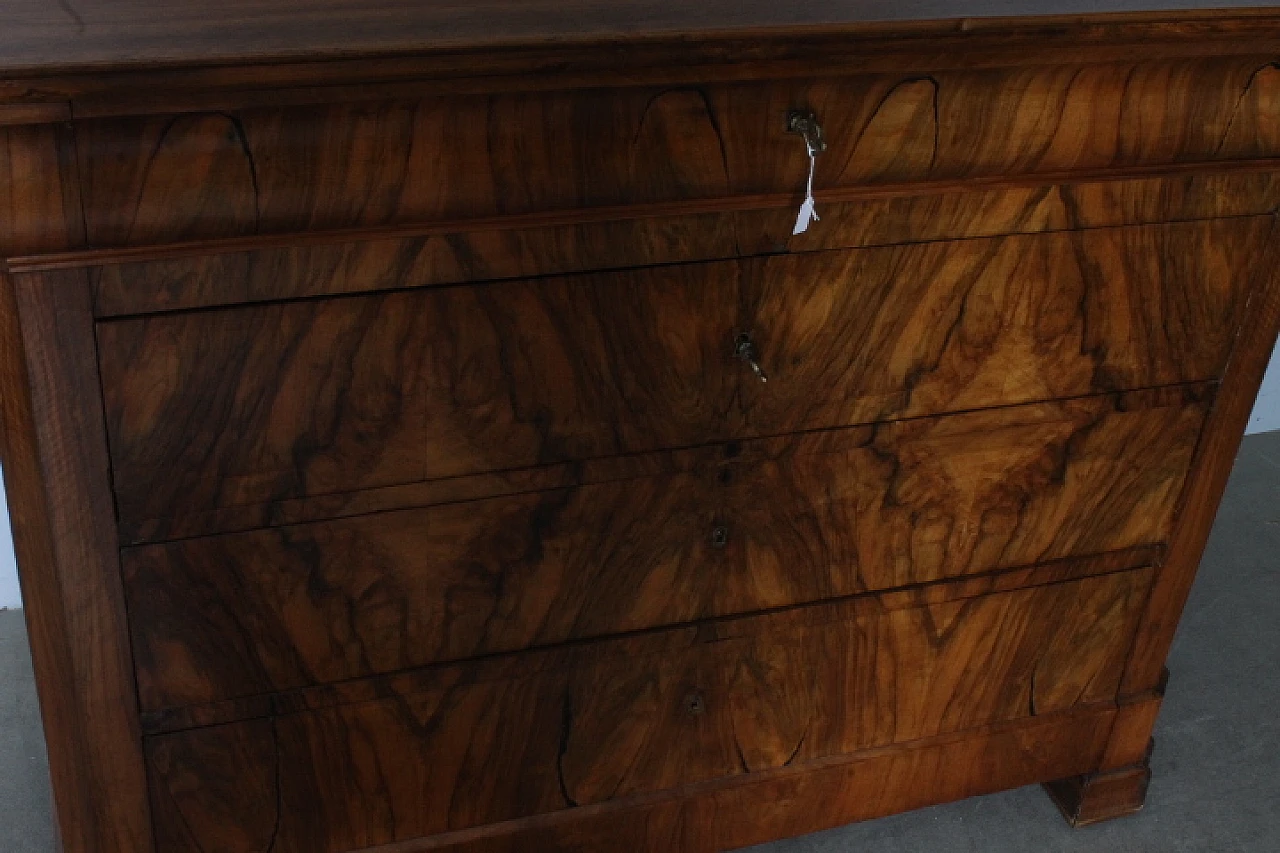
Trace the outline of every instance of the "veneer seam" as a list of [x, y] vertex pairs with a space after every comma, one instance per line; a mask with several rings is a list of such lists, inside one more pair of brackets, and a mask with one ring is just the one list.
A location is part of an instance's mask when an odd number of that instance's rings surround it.
[[[199, 515], [265, 510], [287, 503], [318, 501], [331, 498], [355, 498], [385, 490], [408, 488], [480, 478], [530, 474], [624, 459], [642, 460], [649, 457], [706, 451], [730, 445], [743, 445], [866, 430], [924, 421], [1076, 402], [1113, 400], [1118, 406], [1127, 398], [1151, 393], [1183, 391], [1198, 396], [1198, 401], [1154, 402], [1135, 408], [1117, 409], [1121, 411], [1149, 411], [1200, 404], [1211, 405], [1220, 385], [1217, 379], [1203, 379], [1099, 393], [1084, 394], [905, 416], [835, 426], [815, 427], [749, 437], [729, 437], [705, 443], [590, 457], [549, 464], [490, 470], [453, 476], [402, 482], [352, 491], [324, 492], [280, 500], [238, 504], [201, 511]], [[322, 523], [343, 519], [359, 519], [390, 513], [466, 504], [489, 500], [519, 497], [598, 485], [610, 484], [697, 471], [701, 465], [673, 466], [656, 473], [646, 472], [609, 477], [572, 480], [561, 485], [519, 489], [429, 503], [410, 503], [350, 513], [323, 513], [299, 520], [211, 530], [173, 537], [132, 537], [121, 546], [121, 551], [265, 530], [274, 530]], [[134, 529], [158, 522], [192, 517], [188, 515], [163, 518], [145, 518], [133, 525]]]
[[[916, 609], [942, 603], [966, 602], [991, 596], [1055, 587], [1154, 569], [1154, 558], [1165, 548], [1161, 543], [1006, 568], [881, 590], [861, 592], [839, 597], [766, 608], [750, 612], [686, 621], [592, 637], [574, 638], [550, 644], [446, 660], [374, 674], [191, 705], [142, 711], [145, 738], [210, 728], [255, 719], [271, 719], [366, 704], [396, 692], [389, 685], [397, 679], [521, 658], [533, 654], [571, 653], [575, 650], [604, 647], [642, 637], [712, 628], [716, 626], [755, 621], [788, 613], [812, 612], [824, 607], [833, 609], [859, 602], [907, 596], [947, 586], [957, 587], [962, 594], [925, 603], [909, 603], [885, 609], [884, 613]], [[965, 592], [962, 588], [1022, 572], [1049, 571], [1056, 566], [1070, 566], [1122, 556], [1132, 556], [1132, 562], [1068, 577], [1037, 578], [1016, 587]], [[240, 715], [230, 713], [211, 722], [191, 726], [155, 724], [148, 726], [146, 719], [235, 703], [257, 704], [264, 710]], [[367, 685], [377, 690], [379, 695], [334, 699], [293, 707], [281, 704], [293, 698], [302, 698], [357, 685]], [[538, 671], [542, 673], [561, 671], [573, 664], [567, 661]], [[849, 622], [852, 617], [834, 616], [821, 624]], [[719, 642], [713, 639], [694, 641], [698, 644]], [[410, 689], [409, 696], [424, 691]], [[1105, 700], [1118, 706], [1116, 698]]]
[[[674, 217], [736, 213], [794, 207], [802, 196], [796, 193], [768, 193], [640, 204], [561, 209], [552, 211], [364, 227], [305, 230], [176, 242], [11, 256], [3, 260], [6, 271], [15, 275], [69, 268], [153, 263], [184, 258], [229, 255], [273, 249], [298, 249], [336, 244], [390, 241], [468, 232], [506, 231]], [[1097, 169], [918, 181], [814, 190], [815, 199], [821, 204], [837, 204], [889, 198], [904, 198], [1013, 189], [1049, 188], [1087, 184], [1280, 172], [1280, 157], [1241, 160], [1199, 161]], [[1040, 234], [1139, 227], [1263, 216], [1267, 213], [1247, 213], [1113, 225], [1072, 227], [1030, 232], [1011, 232], [980, 236], [925, 239], [906, 244], [965, 241]], [[900, 245], [896, 242], [877, 245], [827, 248], [768, 254], [814, 253]]]

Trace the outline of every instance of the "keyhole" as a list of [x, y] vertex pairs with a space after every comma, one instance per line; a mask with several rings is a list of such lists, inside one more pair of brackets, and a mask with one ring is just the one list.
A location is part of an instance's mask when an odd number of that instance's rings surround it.
[[710, 542], [713, 548], [723, 548], [728, 544], [729, 532], [727, 527], [722, 525], [717, 525], [711, 530]]
[[705, 701], [701, 693], [697, 691], [691, 691], [684, 699], [683, 703], [686, 711], [692, 716], [700, 715], [706, 711]]

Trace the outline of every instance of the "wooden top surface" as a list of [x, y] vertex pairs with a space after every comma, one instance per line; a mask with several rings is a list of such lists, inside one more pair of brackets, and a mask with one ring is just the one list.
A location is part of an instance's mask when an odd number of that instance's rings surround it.
[[[923, 34], [964, 31], [992, 26], [991, 18], [1059, 16], [1105, 20], [1203, 20], [1218, 14], [1213, 8], [1233, 8], [1239, 14], [1280, 15], [1280, 8], [1265, 9], [1275, 0], [1234, 0], [1219, 7], [1199, 0], [763, 0], [304, 0], [222, 0], [213, 4], [185, 0], [0, 0], [0, 76], [38, 75], [71, 70], [200, 65], [417, 53], [445, 49], [570, 43], [719, 34], [778, 27], [850, 27], [874, 32]], [[1005, 20], [1000, 25], [1036, 23]]]

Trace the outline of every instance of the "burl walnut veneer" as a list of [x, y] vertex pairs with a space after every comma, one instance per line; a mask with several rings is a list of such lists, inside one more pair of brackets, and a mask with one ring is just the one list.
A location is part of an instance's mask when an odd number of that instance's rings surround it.
[[[1016, 4], [929, 0], [881, 21], [861, 2], [615, 0], [314, 3], [0, 2], [0, 371], [4, 464], [64, 848], [69, 853], [534, 853], [542, 851], [710, 853], [1039, 781], [1078, 825], [1140, 809], [1168, 649], [1280, 322], [1280, 8], [1086, 15], [1083, 0], [1024, 0], [1019, 18], [971, 18]], [[793, 234], [811, 171], [818, 219]]]

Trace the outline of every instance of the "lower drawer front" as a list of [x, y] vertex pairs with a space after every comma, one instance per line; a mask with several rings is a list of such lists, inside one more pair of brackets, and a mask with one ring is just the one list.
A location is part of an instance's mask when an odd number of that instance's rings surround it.
[[411, 689], [384, 684], [384, 698], [156, 736], [146, 743], [160, 853], [215, 850], [225, 853], [334, 853], [820, 759], [1064, 709], [1113, 697], [1153, 571], [1139, 570], [929, 605], [902, 606], [910, 596], [865, 599], [722, 624], [712, 633], [691, 628], [541, 654], [442, 668]]
[[122, 564], [143, 710], [171, 708], [402, 670], [427, 664], [840, 597], [988, 571], [1161, 543], [1165, 540], [1206, 410], [1195, 389], [1168, 389], [966, 414], [747, 443], [615, 463], [668, 470], [620, 479], [608, 466], [584, 474], [604, 480], [582, 486], [125, 549]]

